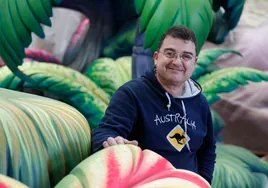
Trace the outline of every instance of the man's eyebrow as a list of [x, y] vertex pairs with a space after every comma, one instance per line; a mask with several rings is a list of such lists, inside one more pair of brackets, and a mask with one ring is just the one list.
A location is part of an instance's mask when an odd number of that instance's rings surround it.
[[176, 50], [172, 48], [165, 48], [164, 51], [168, 50], [176, 52]]
[[189, 54], [193, 56], [193, 53], [192, 52], [184, 51], [183, 53]]
[[[164, 51], [170, 50], [171, 51], [176, 52], [176, 50], [172, 48], [165, 48]], [[193, 53], [192, 52], [184, 51], [183, 52], [184, 54], [188, 54], [193, 56]]]

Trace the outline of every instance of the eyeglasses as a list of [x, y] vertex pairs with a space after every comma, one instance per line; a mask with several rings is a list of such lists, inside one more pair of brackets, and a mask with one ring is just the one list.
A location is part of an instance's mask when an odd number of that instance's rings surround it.
[[179, 55], [180, 59], [181, 60], [187, 62], [191, 60], [192, 60], [193, 57], [194, 56], [187, 53], [183, 53], [181, 54], [174, 52], [176, 51], [167, 50], [163, 52], [158, 51], [160, 52], [157, 53], [162, 53], [168, 58], [172, 59], [175, 58], [176, 60]]

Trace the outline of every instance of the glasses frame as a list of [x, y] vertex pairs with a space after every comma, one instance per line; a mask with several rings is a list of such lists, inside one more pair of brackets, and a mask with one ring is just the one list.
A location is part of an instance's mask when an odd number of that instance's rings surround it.
[[183, 59], [182, 56], [182, 55], [186, 53], [180, 53], [174, 52], [174, 57], [169, 57], [165, 54], [165, 50], [164, 52], [160, 51], [156, 51], [159, 53], [161, 53], [166, 57], [170, 59], [175, 59], [176, 60], [179, 56], [180, 58], [180, 60], [186, 62], [188, 62], [194, 59], [195, 56], [193, 55], [191, 55], [191, 59], [187, 60]]

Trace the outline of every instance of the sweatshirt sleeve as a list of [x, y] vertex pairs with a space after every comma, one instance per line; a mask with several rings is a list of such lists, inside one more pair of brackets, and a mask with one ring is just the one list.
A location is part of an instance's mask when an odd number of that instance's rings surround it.
[[204, 178], [211, 184], [212, 180], [216, 157], [216, 143], [213, 130], [213, 125], [210, 108], [208, 106], [207, 128], [207, 133], [203, 141], [203, 143], [201, 146], [201, 147], [197, 153], [198, 162], [198, 166], [199, 174]]
[[113, 137], [122, 136], [123, 138], [127, 138], [131, 131], [136, 120], [137, 112], [136, 103], [132, 93], [127, 86], [122, 86], [115, 92], [110, 102], [102, 119], [99, 124], [99, 127], [92, 130], [92, 152], [96, 152], [103, 148], [102, 143], [108, 139], [108, 137]]

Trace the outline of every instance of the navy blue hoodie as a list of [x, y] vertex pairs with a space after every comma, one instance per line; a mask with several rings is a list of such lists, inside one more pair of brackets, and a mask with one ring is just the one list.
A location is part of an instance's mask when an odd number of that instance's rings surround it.
[[104, 141], [109, 137], [114, 137], [121, 136], [129, 140], [137, 140], [141, 149], [149, 149], [161, 155], [171, 162], [175, 168], [190, 170], [199, 174], [211, 183], [214, 167], [216, 154], [215, 153], [215, 141], [213, 133], [213, 128], [211, 115], [209, 106], [206, 99], [201, 92], [202, 90], [199, 84], [192, 79], [188, 79], [185, 83], [186, 88], [184, 94], [178, 97], [174, 97], [164, 90], [156, 78], [153, 71], [152, 71], [139, 78], [129, 81], [118, 89], [113, 96], [103, 118], [100, 123], [98, 128], [92, 130], [92, 146], [93, 152], [100, 150]]

